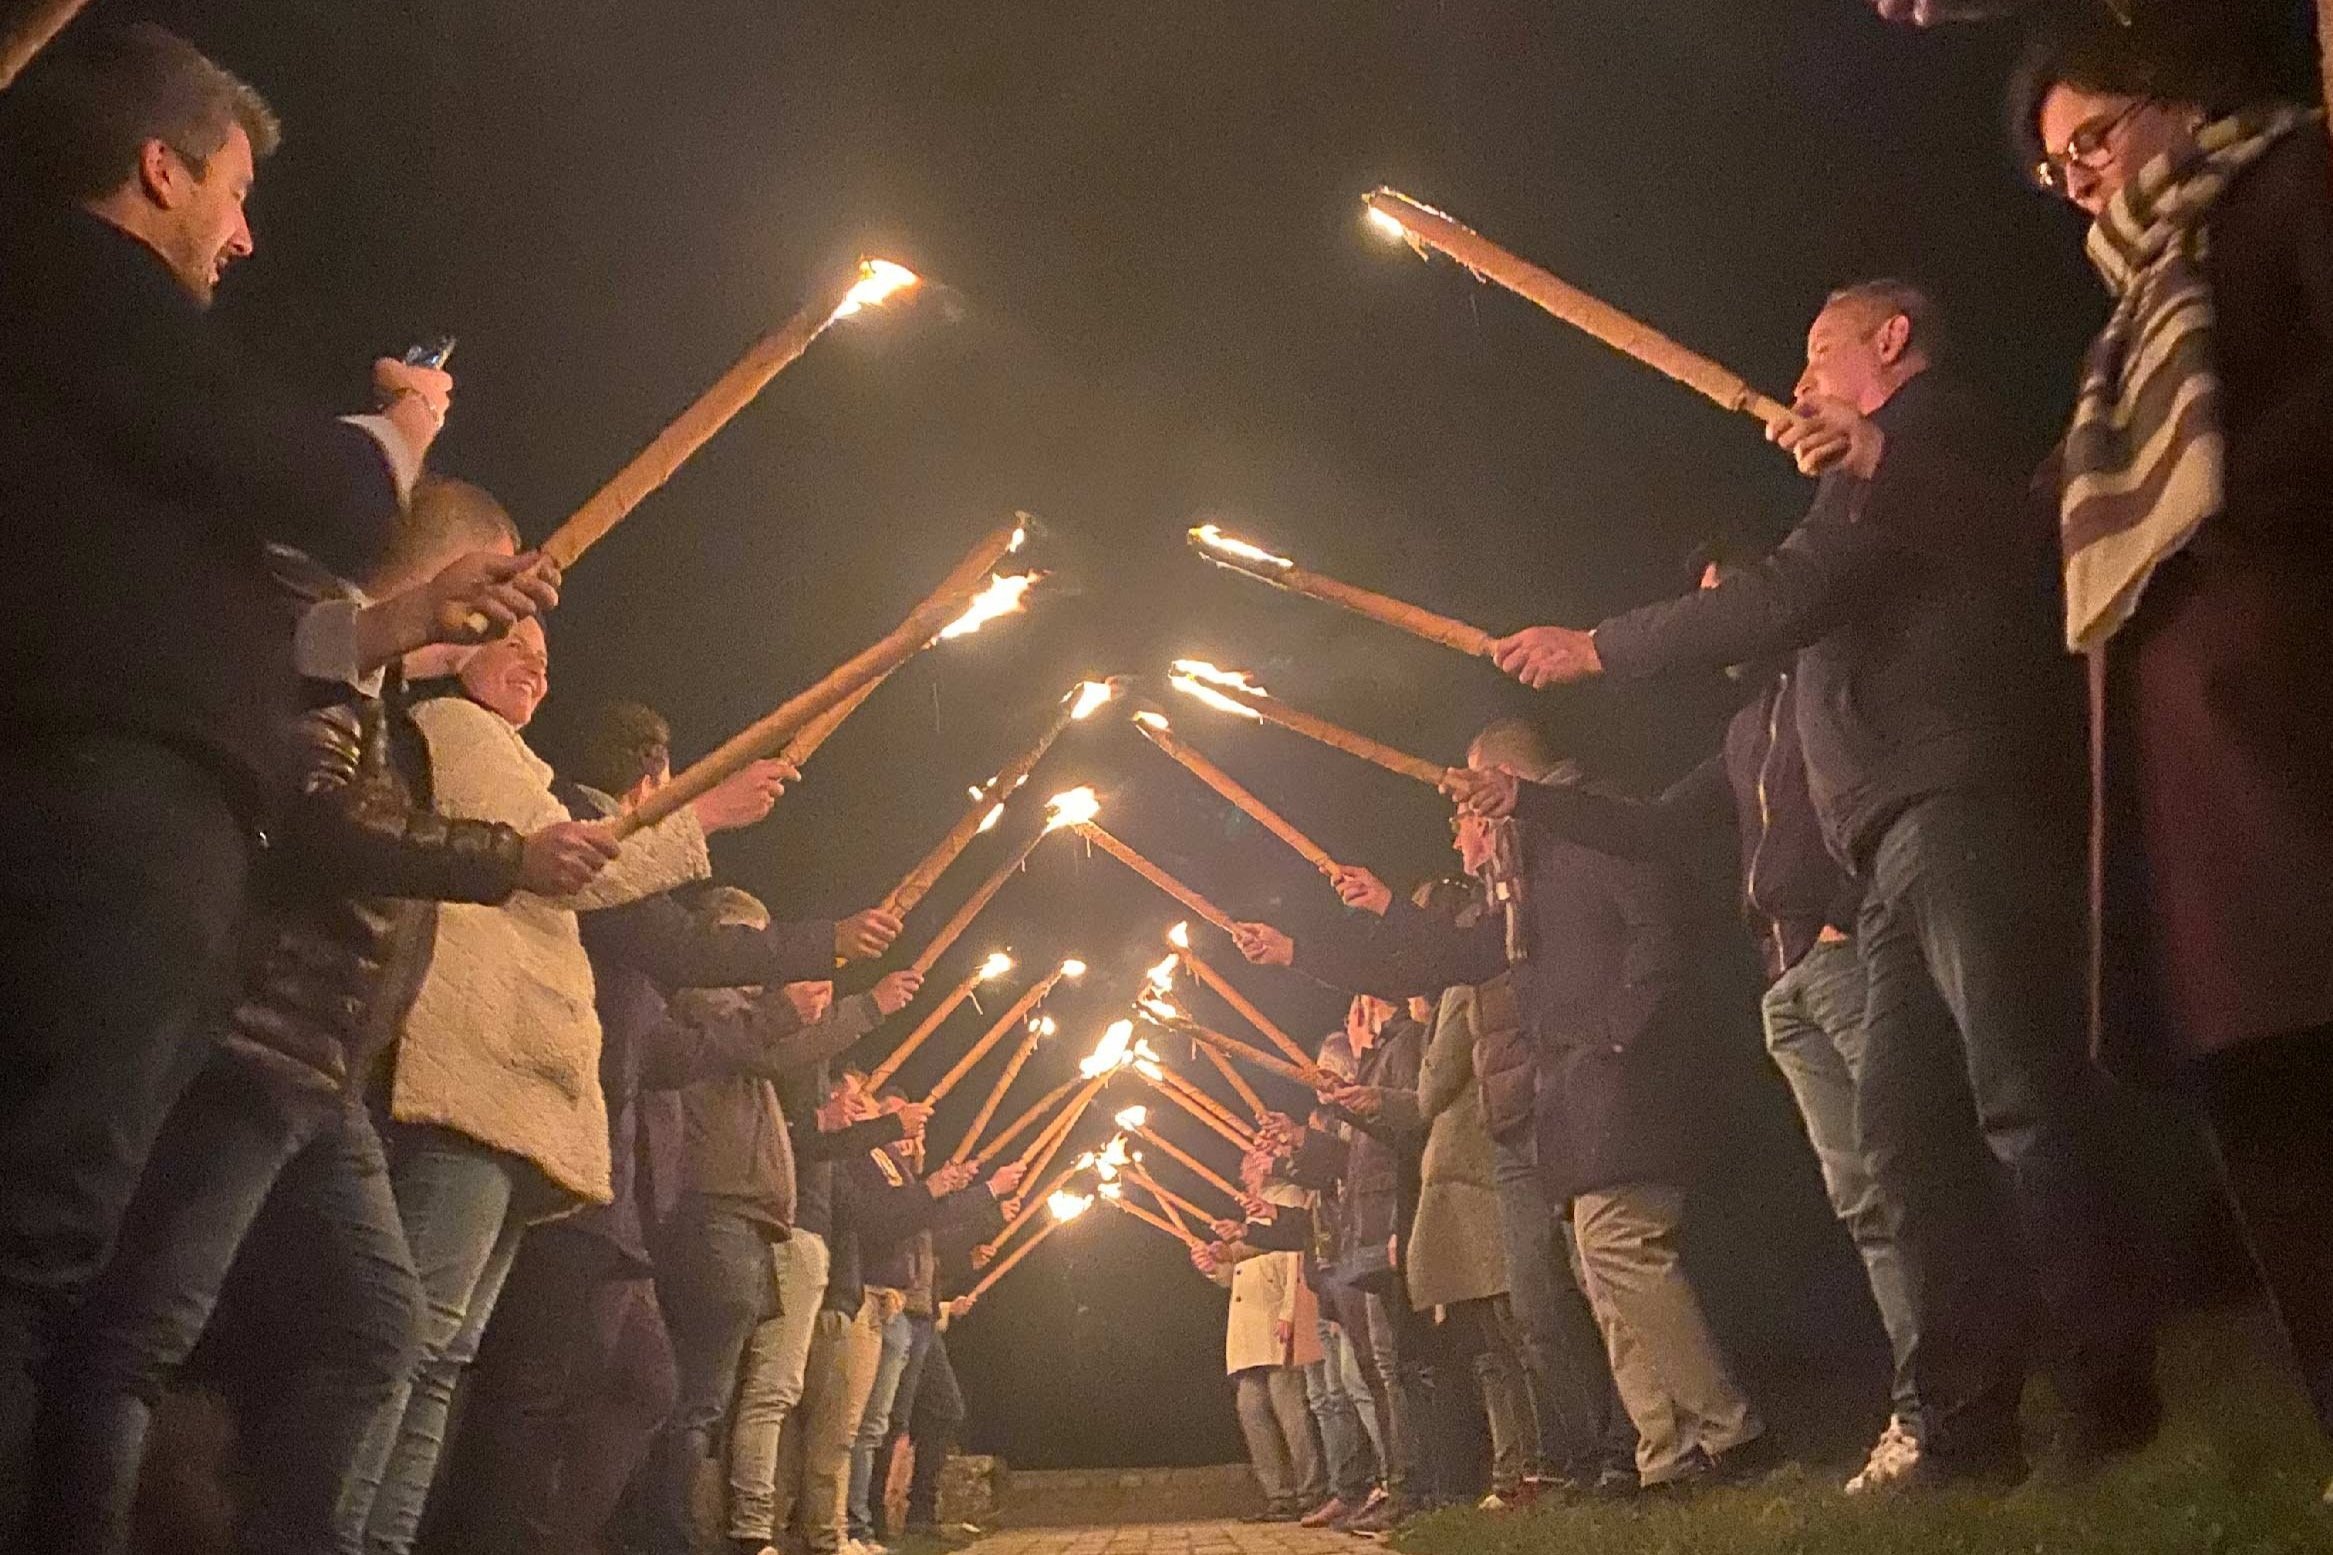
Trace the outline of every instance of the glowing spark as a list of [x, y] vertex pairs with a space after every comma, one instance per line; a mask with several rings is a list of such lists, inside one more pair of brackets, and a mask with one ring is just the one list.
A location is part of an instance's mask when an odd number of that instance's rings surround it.
[[1128, 1107], [1116, 1115], [1113, 1121], [1120, 1128], [1126, 1130], [1141, 1130], [1147, 1121], [1147, 1108], [1140, 1105]]
[[992, 577], [991, 583], [972, 601], [965, 613], [939, 632], [938, 640], [951, 640], [976, 632], [991, 620], [1020, 610], [1024, 596], [1042, 575], [1034, 573]]
[[1174, 660], [1169, 682], [1174, 688], [1212, 707], [1252, 720], [1261, 721], [1261, 713], [1216, 688], [1230, 688], [1253, 697], [1266, 697], [1270, 694], [1243, 673], [1224, 671], [1205, 661]]
[[1045, 830], [1050, 831], [1092, 822], [1099, 814], [1099, 800], [1092, 787], [1081, 787], [1055, 795], [1047, 801], [1048, 819]]
[[1017, 525], [1007, 549], [1008, 554], [1018, 552], [1026, 542], [1028, 531], [1026, 522], [1028, 515], [1020, 514], [1016, 516], [1024, 521]]
[[1168, 933], [1169, 942], [1179, 950], [1188, 950], [1190, 946], [1190, 936], [1188, 922], [1178, 922]]
[[859, 277], [830, 318], [837, 320], [853, 316], [867, 307], [880, 304], [899, 291], [920, 284], [920, 276], [900, 265], [883, 259], [865, 259], [860, 262]]
[[978, 979], [982, 981], [992, 980], [1012, 970], [1014, 964], [1011, 958], [1002, 951], [991, 954], [983, 963], [978, 972]]
[[[978, 827], [976, 832], [983, 834], [993, 829], [1004, 813], [1006, 806], [1001, 802], [991, 808]], [[981, 797], [978, 790], [973, 790], [974, 799]]]
[[1080, 1072], [1089, 1080], [1123, 1067], [1132, 1039], [1132, 1021], [1122, 1019], [1111, 1024], [1096, 1047], [1080, 1065]]
[[1074, 958], [1064, 960], [1060, 968], [1060, 975], [1067, 978], [1074, 979], [1082, 977], [1087, 969], [1086, 964]]
[[1065, 1190], [1053, 1194], [1048, 1201], [1048, 1207], [1057, 1221], [1066, 1221], [1074, 1219], [1090, 1208], [1093, 1202], [1092, 1196], [1081, 1196]]
[[1268, 551], [1251, 543], [1226, 534], [1216, 524], [1208, 523], [1193, 528], [1188, 532], [1194, 541], [1225, 556], [1283, 571], [1292, 570], [1295, 564], [1292, 560]]
[[1082, 721], [1111, 700], [1116, 694], [1115, 687], [1106, 681], [1084, 681], [1076, 688], [1074, 701], [1069, 716], [1074, 721]]
[[1370, 206], [1365, 209], [1365, 217], [1372, 229], [1381, 236], [1391, 240], [1409, 240], [1409, 230], [1395, 217], [1381, 208]]
[[1057, 1024], [1050, 1015], [1031, 1019], [1027, 1028], [1041, 1040], [1055, 1035], [1059, 1029]]

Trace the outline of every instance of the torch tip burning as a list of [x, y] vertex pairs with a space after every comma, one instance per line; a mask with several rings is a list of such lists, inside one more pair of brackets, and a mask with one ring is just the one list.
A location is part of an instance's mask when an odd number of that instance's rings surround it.
[[1280, 572], [1291, 571], [1296, 564], [1292, 560], [1225, 532], [1212, 522], [1192, 527], [1188, 532], [1189, 542], [1211, 559], [1251, 571], [1257, 568]]
[[1125, 1066], [1132, 1043], [1133, 1024], [1131, 1020], [1120, 1019], [1109, 1026], [1093, 1051], [1080, 1065], [1080, 1074], [1092, 1080]]
[[1038, 572], [1008, 575], [992, 575], [989, 585], [972, 600], [966, 611], [938, 633], [938, 640], [953, 640], [976, 632], [991, 621], [1021, 610], [1025, 594], [1044, 576]]
[[1140, 1130], [1145, 1126], [1147, 1119], [1147, 1108], [1140, 1105], [1133, 1105], [1116, 1114], [1113, 1120], [1117, 1127], [1124, 1130]]
[[1071, 979], [1081, 978], [1087, 970], [1086, 963], [1072, 957], [1062, 962], [1058, 974]]
[[1074, 698], [1068, 715], [1072, 721], [1082, 721], [1113, 699], [1117, 692], [1117, 686], [1109, 680], [1088, 680], [1080, 683], [1070, 695]]
[[1409, 235], [1407, 227], [1395, 216], [1381, 205], [1374, 203], [1376, 196], [1372, 196], [1365, 206], [1365, 220], [1375, 233], [1390, 240], [1406, 240]]
[[1188, 921], [1183, 921], [1173, 926], [1168, 933], [1167, 940], [1178, 950], [1189, 950], [1191, 942]]
[[1013, 968], [1014, 964], [1010, 956], [1000, 950], [988, 956], [978, 969], [977, 978], [982, 981], [991, 980], [1008, 972]]
[[920, 284], [920, 277], [905, 267], [888, 260], [869, 258], [860, 260], [856, 280], [830, 318], [837, 320], [853, 316], [867, 307], [881, 304], [897, 293]]
[[1098, 797], [1089, 785], [1055, 794], [1047, 802], [1048, 818], [1046, 831], [1090, 823], [1098, 816], [1100, 807]]
[[1205, 661], [1178, 658], [1171, 665], [1170, 685], [1206, 705], [1247, 719], [1261, 721], [1262, 715], [1230, 692], [1260, 699], [1270, 694], [1243, 672], [1227, 671]]
[[1074, 1194], [1065, 1190], [1054, 1193], [1048, 1200], [1048, 1206], [1056, 1221], [1066, 1221], [1074, 1219], [1089, 1209], [1094, 1201], [1091, 1196]]

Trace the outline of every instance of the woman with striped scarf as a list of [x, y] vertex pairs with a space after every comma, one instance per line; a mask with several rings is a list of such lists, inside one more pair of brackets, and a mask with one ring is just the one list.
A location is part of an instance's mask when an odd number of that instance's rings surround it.
[[2024, 70], [2011, 115], [2039, 181], [2092, 216], [2087, 248], [2114, 305], [2088, 356], [2063, 459], [2060, 496], [2068, 646], [2087, 657], [2091, 682], [2093, 1035], [2106, 1062], [2191, 1084], [2209, 1122], [2229, 1196], [2300, 1363], [2321, 1423], [2333, 1434], [2333, 177], [2323, 116], [2282, 97], [2259, 59], [2233, 58], [2206, 33], [2173, 39], [2158, 26], [2102, 26], [2042, 39]]

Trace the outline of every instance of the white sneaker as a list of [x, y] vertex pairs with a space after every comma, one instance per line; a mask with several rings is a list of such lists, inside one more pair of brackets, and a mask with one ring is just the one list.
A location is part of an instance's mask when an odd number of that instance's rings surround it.
[[1514, 1503], [1494, 1490], [1478, 1501], [1476, 1510], [1494, 1513], [1508, 1511]]
[[1911, 1472], [1920, 1460], [1920, 1445], [1899, 1416], [1895, 1417], [1872, 1448], [1864, 1468], [1846, 1483], [1843, 1491], [1850, 1496], [1866, 1495], [1891, 1488]]

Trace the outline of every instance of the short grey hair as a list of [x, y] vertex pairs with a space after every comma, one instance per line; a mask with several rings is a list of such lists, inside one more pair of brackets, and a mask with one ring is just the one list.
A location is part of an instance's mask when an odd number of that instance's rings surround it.
[[1832, 291], [1826, 299], [1825, 309], [1845, 303], [1861, 304], [1875, 315], [1874, 327], [1900, 315], [1910, 326], [1906, 349], [1918, 351], [1931, 362], [1941, 359], [1945, 338], [1941, 311], [1930, 294], [1921, 286], [1902, 278], [1882, 277], [1852, 283]]

